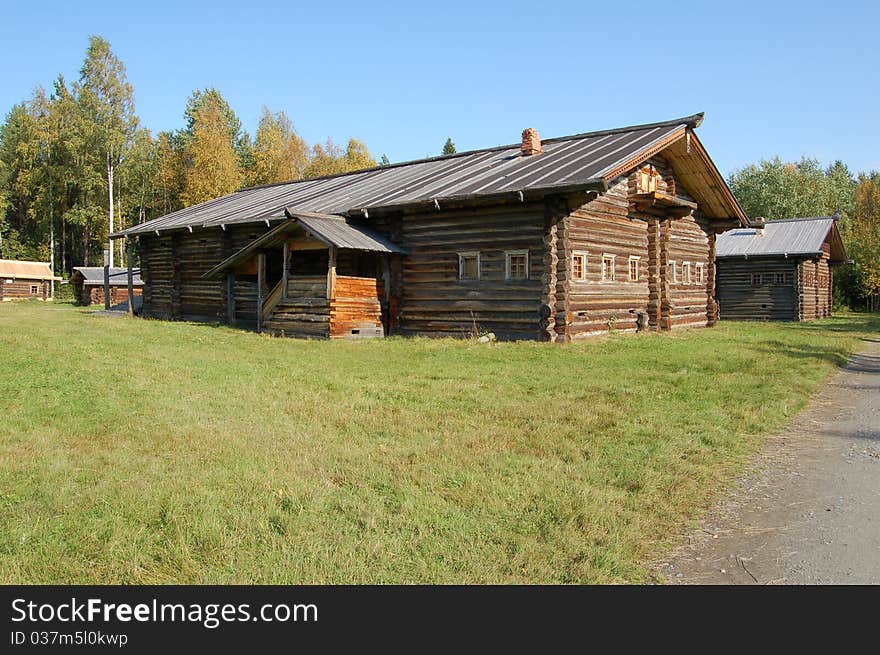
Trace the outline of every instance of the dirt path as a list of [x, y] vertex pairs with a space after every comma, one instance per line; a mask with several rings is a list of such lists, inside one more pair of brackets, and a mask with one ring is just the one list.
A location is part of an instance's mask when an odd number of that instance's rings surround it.
[[880, 340], [870, 341], [867, 349], [836, 374], [785, 431], [771, 438], [758, 456], [757, 464], [738, 484], [733, 494], [714, 509], [696, 533], [655, 570], [665, 582], [675, 584], [880, 584]]

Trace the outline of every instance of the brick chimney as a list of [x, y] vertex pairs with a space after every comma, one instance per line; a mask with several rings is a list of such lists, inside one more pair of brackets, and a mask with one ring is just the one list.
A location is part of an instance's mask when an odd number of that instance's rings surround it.
[[540, 138], [537, 131], [533, 128], [527, 128], [522, 133], [521, 154], [524, 156], [529, 156], [542, 153], [543, 151]]

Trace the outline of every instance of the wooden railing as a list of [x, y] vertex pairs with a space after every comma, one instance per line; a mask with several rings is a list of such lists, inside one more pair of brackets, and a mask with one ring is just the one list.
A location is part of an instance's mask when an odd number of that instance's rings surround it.
[[263, 304], [262, 311], [262, 317], [263, 321], [267, 320], [272, 314], [282, 295], [283, 281], [279, 281], [269, 294]]

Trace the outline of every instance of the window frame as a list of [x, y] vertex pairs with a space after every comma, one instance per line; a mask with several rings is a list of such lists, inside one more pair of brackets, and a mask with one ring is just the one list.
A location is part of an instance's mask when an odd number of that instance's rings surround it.
[[39, 285], [37, 284], [31, 284], [30, 287], [30, 295], [38, 295], [39, 293]]
[[[463, 251], [457, 253], [458, 257], [458, 282], [478, 282], [481, 278], [481, 255], [480, 251]], [[469, 258], [475, 258], [476, 262], [477, 272], [476, 277], [464, 277], [464, 261]]]
[[[528, 280], [530, 277], [530, 258], [528, 249], [520, 249], [518, 250], [508, 250], [504, 251], [505, 259], [505, 281], [522, 280]], [[524, 269], [525, 275], [522, 277], [511, 277], [511, 256], [525, 256], [525, 264]]]
[[651, 193], [657, 191], [657, 173], [652, 166], [645, 166], [639, 169], [638, 175], [639, 175], [637, 183], [638, 189], [640, 193]]
[[[589, 255], [588, 251], [572, 251], [571, 266], [570, 268], [573, 280], [578, 281], [588, 281], [588, 268]], [[581, 257], [583, 261], [582, 266], [582, 276], [575, 276], [574, 271], [574, 260]]]
[[[616, 281], [616, 255], [611, 253], [603, 253], [602, 256], [601, 279], [602, 282], [612, 282]], [[611, 273], [610, 277], [607, 277], [606, 260], [610, 259], [611, 261], [610, 271]]]
[[[677, 260], [669, 260], [667, 263], [667, 280], [669, 283], [676, 284], [678, 283]], [[671, 272], [671, 278], [669, 277]]]
[[[636, 283], [640, 281], [641, 272], [640, 261], [641, 257], [631, 255], [628, 259], [628, 281], [632, 283]], [[633, 263], [635, 263], [635, 276], [635, 280], [633, 277]]]
[[786, 284], [785, 280], [786, 276], [785, 272], [775, 272], [774, 277], [774, 283], [777, 285], [784, 285]]
[[757, 287], [762, 286], [762, 273], [758, 272], [751, 272], [751, 287]]
[[706, 283], [705, 270], [705, 263], [701, 262], [697, 262], [695, 265], [695, 284], [701, 285]]
[[692, 276], [691, 261], [682, 261], [682, 269], [681, 284], [688, 285], [692, 284]]

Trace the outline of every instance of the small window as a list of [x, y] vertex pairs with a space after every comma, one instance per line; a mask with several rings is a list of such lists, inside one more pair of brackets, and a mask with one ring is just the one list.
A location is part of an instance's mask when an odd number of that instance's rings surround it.
[[691, 284], [692, 277], [691, 274], [691, 262], [682, 262], [682, 275], [681, 284]]
[[649, 167], [642, 168], [639, 173], [639, 183], [638, 181], [639, 191], [644, 193], [656, 191], [657, 185], [657, 173], [652, 167], [648, 166]]
[[33, 295], [37, 295], [38, 293], [38, 285], [30, 285], [30, 294]]
[[705, 268], [703, 263], [696, 263], [695, 266], [695, 282], [698, 284], [705, 284]]
[[587, 280], [587, 253], [583, 252], [575, 252], [572, 256], [572, 278], [576, 280]]
[[506, 279], [528, 279], [529, 275], [529, 262], [528, 251], [508, 251], [505, 253], [506, 267]]
[[459, 280], [478, 280], [480, 277], [480, 256], [479, 252], [464, 252], [459, 254]]
[[753, 273], [751, 276], [751, 284], [753, 287], [756, 286], [760, 286], [761, 284], [761, 274], [759, 273]]
[[604, 254], [602, 260], [602, 273], [601, 277], [602, 281], [615, 281], [615, 255]]
[[667, 269], [667, 278], [670, 283], [678, 283], [678, 278], [677, 261], [669, 261]]
[[629, 282], [638, 282], [640, 277], [639, 264], [640, 258], [637, 256], [631, 256], [629, 259]]
[[778, 284], [785, 284], [785, 273], [783, 272], [777, 272], [775, 275], [775, 283]]

